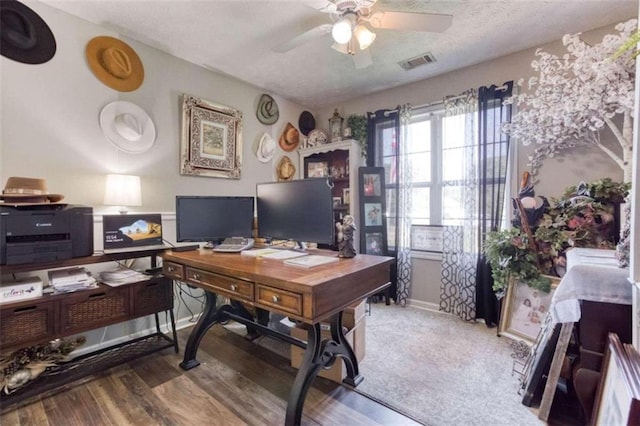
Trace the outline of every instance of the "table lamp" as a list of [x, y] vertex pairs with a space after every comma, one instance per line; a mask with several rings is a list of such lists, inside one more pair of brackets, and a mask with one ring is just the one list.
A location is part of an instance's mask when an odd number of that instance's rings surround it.
[[104, 202], [105, 205], [113, 205], [120, 206], [120, 213], [125, 215], [128, 211], [127, 206], [141, 206], [141, 184], [139, 176], [130, 175], [108, 174], [106, 180]]

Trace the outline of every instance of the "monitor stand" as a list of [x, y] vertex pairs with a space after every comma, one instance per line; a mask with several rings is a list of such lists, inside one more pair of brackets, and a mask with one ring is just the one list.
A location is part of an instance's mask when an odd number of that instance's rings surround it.
[[300, 252], [307, 252], [307, 245], [305, 242], [299, 241], [294, 241], [295, 245], [291, 250], [293, 251]]

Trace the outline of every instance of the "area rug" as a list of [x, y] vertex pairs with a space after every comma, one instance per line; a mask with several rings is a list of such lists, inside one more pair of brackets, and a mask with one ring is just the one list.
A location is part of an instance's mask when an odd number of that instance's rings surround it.
[[[495, 328], [487, 328], [483, 323], [469, 323], [452, 316], [433, 312], [378, 303], [369, 305], [369, 312], [366, 317], [366, 355], [359, 365], [364, 380], [355, 390], [428, 426], [491, 425], [541, 425], [533, 411], [522, 404], [518, 390], [519, 384], [517, 376], [512, 375], [511, 345], [509, 339], [497, 337]], [[255, 342], [289, 359], [289, 348], [287, 344], [262, 336]], [[231, 323], [225, 327], [242, 335], [246, 331], [240, 324]], [[282, 329], [282, 325], [273, 317], [270, 326]]]

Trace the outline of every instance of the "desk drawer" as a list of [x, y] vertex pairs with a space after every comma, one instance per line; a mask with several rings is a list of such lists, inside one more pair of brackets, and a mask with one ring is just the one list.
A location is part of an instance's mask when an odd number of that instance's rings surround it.
[[283, 290], [276, 289], [258, 284], [256, 296], [257, 298], [257, 303], [275, 308], [281, 311], [292, 313], [298, 315], [303, 315], [302, 302], [303, 299], [301, 294], [291, 292]]
[[163, 275], [170, 278], [181, 281], [184, 281], [184, 266], [173, 262], [165, 261], [163, 264]]
[[253, 301], [254, 282], [246, 281], [240, 279], [203, 271], [196, 268], [186, 267], [186, 279], [192, 282], [206, 285], [205, 288], [217, 293], [219, 292], [232, 298]]

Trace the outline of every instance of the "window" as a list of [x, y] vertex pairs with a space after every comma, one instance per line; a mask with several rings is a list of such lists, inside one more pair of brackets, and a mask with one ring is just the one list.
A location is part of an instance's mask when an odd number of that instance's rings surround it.
[[[414, 110], [409, 129], [409, 137], [406, 154], [410, 165], [412, 188], [411, 211], [407, 212], [413, 224], [438, 225], [459, 225], [465, 217], [465, 175], [477, 174], [478, 142], [477, 113], [464, 113], [457, 115], [445, 116], [443, 104], [433, 107]], [[376, 125], [376, 164], [385, 167], [387, 207], [388, 247], [392, 252], [395, 248], [395, 226], [397, 214], [395, 200], [398, 188], [396, 171], [397, 163], [397, 136], [393, 121], [380, 121]], [[486, 167], [506, 170], [507, 157], [500, 153], [506, 152], [500, 145], [506, 143], [499, 129], [494, 129], [492, 138], [490, 137], [486, 146]], [[499, 180], [505, 181], [504, 174]]]

